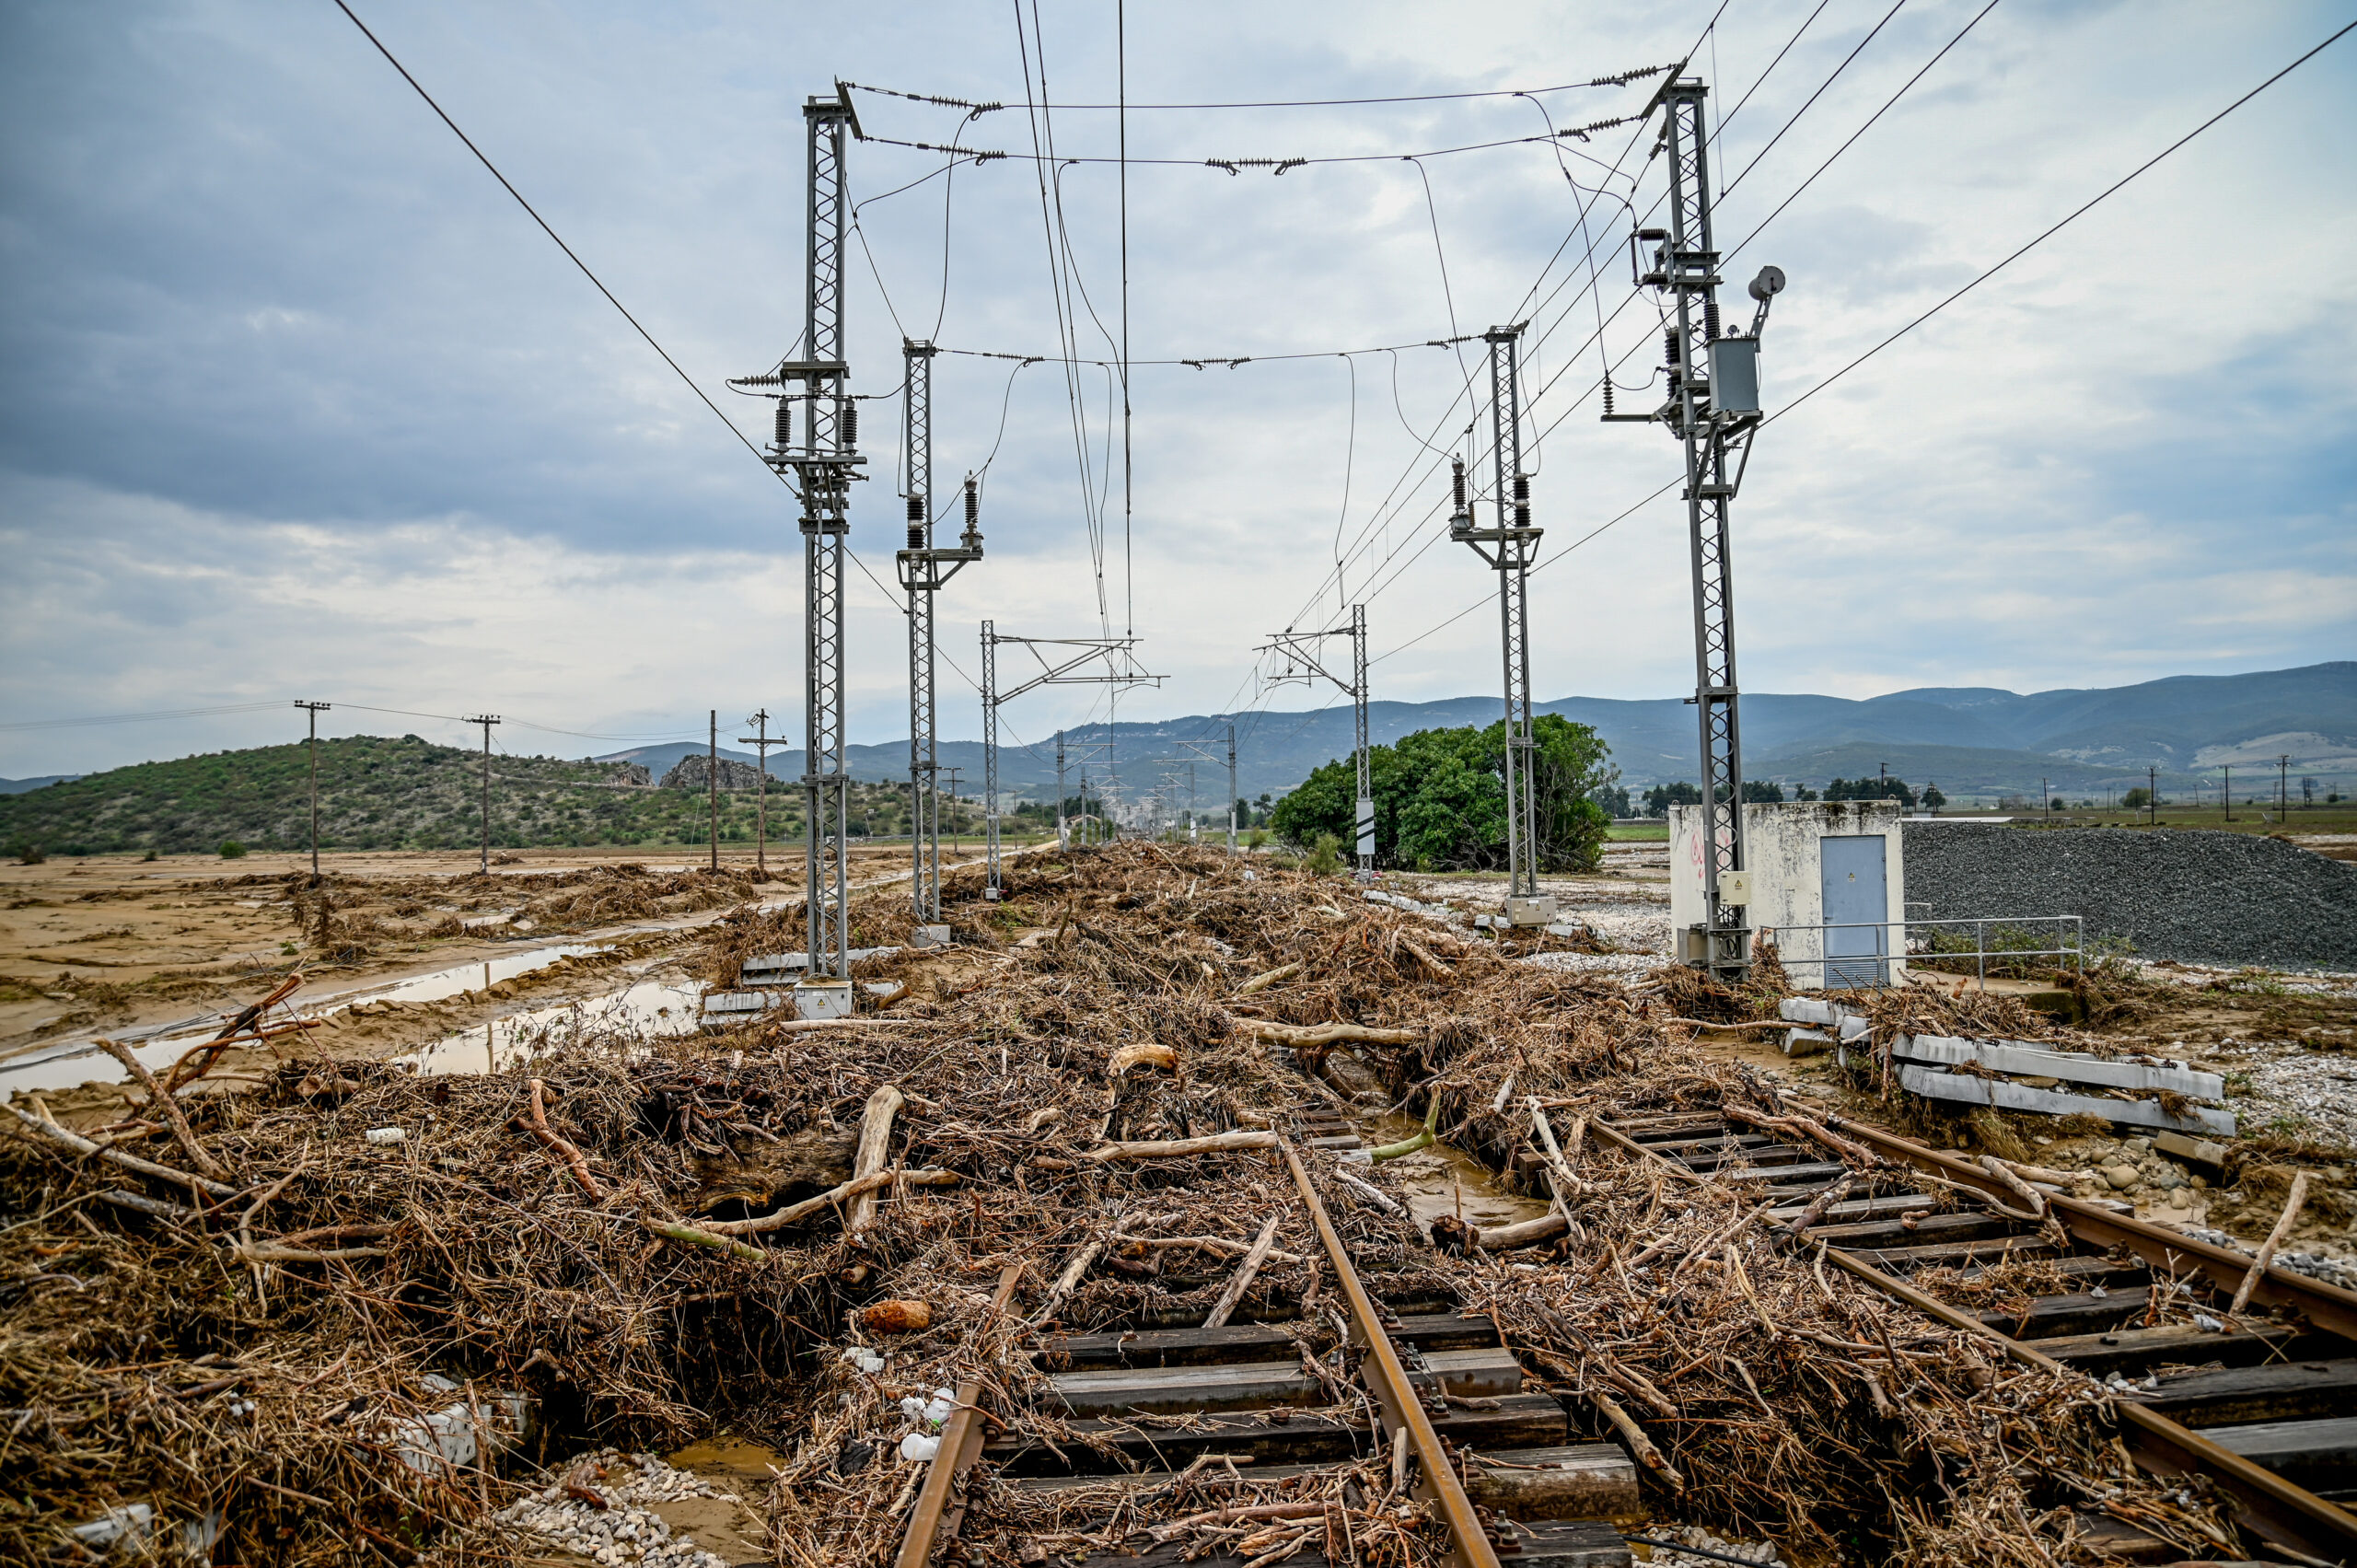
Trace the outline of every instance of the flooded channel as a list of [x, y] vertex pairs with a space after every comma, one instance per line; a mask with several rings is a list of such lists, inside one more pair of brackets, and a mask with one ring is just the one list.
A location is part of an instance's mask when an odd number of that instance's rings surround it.
[[[264, 1025], [303, 1015], [322, 1016], [368, 1003], [422, 1004], [443, 1000], [532, 973], [562, 960], [598, 952], [599, 944], [577, 942], [540, 947], [444, 968], [418, 975], [313, 996], [297, 995], [291, 1005], [271, 1009]], [[129, 1072], [88, 1038], [32, 1048], [0, 1064], [0, 1093], [60, 1091], [87, 1084], [121, 1083]], [[226, 1016], [213, 1012], [168, 1024], [122, 1031], [110, 1036], [130, 1046], [134, 1056], [152, 1072], [164, 1070], [222, 1028]], [[625, 1006], [659, 1019], [665, 1001], [643, 998]], [[644, 987], [635, 987], [613, 1000], [620, 1002]], [[474, 1035], [481, 1063], [482, 1036]], [[687, 1005], [691, 1017], [694, 1003], [691, 996]]]

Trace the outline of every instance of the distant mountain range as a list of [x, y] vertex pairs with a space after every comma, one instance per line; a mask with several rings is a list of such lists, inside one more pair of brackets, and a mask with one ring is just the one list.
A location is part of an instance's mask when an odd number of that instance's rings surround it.
[[[2261, 793], [2284, 755], [2292, 776], [2357, 784], [2357, 661], [2336, 661], [2286, 670], [2217, 677], [2175, 677], [2119, 688], [2018, 693], [1989, 688], [1921, 688], [1863, 700], [1797, 694], [1746, 693], [1740, 705], [1747, 777], [1819, 786], [1832, 777], [1872, 776], [1883, 768], [1916, 785], [1933, 781], [1957, 802], [2050, 788], [2079, 796], [2142, 784], [2155, 768], [2165, 793], [2216, 787], [2222, 765]], [[1109, 738], [1125, 793], [1142, 794], [1192, 759], [1199, 800], [1210, 810], [1224, 794], [1225, 714], [1069, 729], [1067, 788], [1076, 788], [1086, 747], [1092, 787], [1107, 774], [1102, 744]], [[1628, 784], [1638, 786], [1698, 777], [1695, 710], [1678, 698], [1630, 701], [1570, 697], [1536, 707], [1596, 728]], [[1352, 745], [1350, 709], [1340, 704], [1317, 711], [1237, 714], [1239, 790], [1248, 797], [1285, 791]], [[1418, 703], [1371, 702], [1370, 736], [1380, 744], [1421, 729], [1496, 722], [1499, 698], [1465, 697]], [[1028, 748], [1001, 749], [1001, 788], [1045, 799], [1055, 788], [1053, 738]], [[885, 783], [907, 778], [908, 742], [847, 748], [853, 776]], [[979, 741], [942, 742], [941, 765], [960, 767], [959, 793], [979, 792], [982, 758]], [[598, 761], [636, 761], [659, 776], [697, 745], [675, 744], [613, 753]], [[804, 771], [800, 751], [772, 753], [771, 776], [790, 781]], [[753, 754], [723, 747], [721, 756], [752, 764]], [[1198, 741], [1215, 761], [1188, 752], [1186, 741]]]
[[21, 794], [51, 784], [64, 782], [71, 782], [83, 776], [76, 774], [40, 775], [22, 779], [0, 779], [0, 796]]

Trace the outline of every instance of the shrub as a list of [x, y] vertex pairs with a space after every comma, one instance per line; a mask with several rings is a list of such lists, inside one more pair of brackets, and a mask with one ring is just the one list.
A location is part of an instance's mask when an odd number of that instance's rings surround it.
[[225, 859], [243, 858], [248, 853], [247, 847], [238, 841], [230, 840], [222, 842], [218, 849], [219, 856]]
[[1318, 833], [1314, 840], [1305, 866], [1315, 875], [1329, 875], [1339, 870], [1341, 864], [1339, 854], [1340, 839], [1332, 833]]
[[160, 858], [157, 850], [151, 848], [147, 849], [142, 857], [143, 863], [152, 863], [157, 861]]
[[21, 841], [9, 848], [10, 852], [21, 865], [31, 865], [45, 863], [46, 854], [37, 845]]

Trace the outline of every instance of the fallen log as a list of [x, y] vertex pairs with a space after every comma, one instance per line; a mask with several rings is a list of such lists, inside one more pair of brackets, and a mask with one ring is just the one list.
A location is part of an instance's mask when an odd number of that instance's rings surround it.
[[203, 1217], [198, 1211], [178, 1204], [122, 1190], [116, 1189], [103, 1191], [97, 1194], [100, 1202], [159, 1218], [173, 1220], [200, 1220]]
[[110, 1039], [101, 1038], [95, 1042], [124, 1066], [145, 1089], [150, 1104], [161, 1109], [176, 1138], [199, 1170], [208, 1177], [220, 1178], [229, 1173], [201, 1145], [176, 1098], [166, 1093], [152, 1074], [130, 1049]]
[[1453, 978], [1455, 973], [1453, 967], [1438, 958], [1415, 942], [1403, 935], [1399, 940], [1400, 946], [1428, 970], [1443, 979]]
[[1409, 1218], [1409, 1211], [1390, 1196], [1373, 1185], [1345, 1171], [1336, 1168], [1333, 1173], [1340, 1181], [1371, 1201], [1380, 1209], [1399, 1218]]
[[576, 1180], [593, 1201], [602, 1203], [609, 1195], [589, 1170], [585, 1157], [577, 1147], [552, 1131], [547, 1121], [544, 1103], [545, 1086], [541, 1079], [529, 1079], [529, 1114], [528, 1130], [547, 1147], [563, 1161]]
[[1222, 1508], [1190, 1516], [1153, 1527], [1149, 1533], [1156, 1542], [1167, 1542], [1200, 1526], [1248, 1521], [1264, 1521], [1318, 1517], [1322, 1516], [1329, 1505], [1326, 1501], [1288, 1503]]
[[2047, 1206], [2045, 1196], [2012, 1170], [2005, 1162], [1994, 1156], [1983, 1155], [1980, 1160], [1981, 1166], [1994, 1178], [2023, 1201], [2033, 1214], [2041, 1219], [2045, 1216]]
[[2270, 1265], [2279, 1247], [2289, 1234], [2305, 1204], [2308, 1189], [2308, 1172], [2301, 1169], [2294, 1176], [2285, 1206], [2276, 1224], [2256, 1255], [2235, 1295], [2229, 1310], [2231, 1316], [2244, 1312], [2258, 1283]]
[[165, 1094], [177, 1094], [183, 1086], [204, 1074], [233, 1042], [266, 1014], [269, 1008], [286, 1000], [303, 984], [305, 976], [300, 970], [290, 972], [265, 997], [241, 1010], [208, 1042], [185, 1054], [168, 1074], [163, 1086]]
[[1266, 1222], [1236, 1273], [1229, 1281], [1203, 1322], [1203, 1329], [1224, 1328], [1269, 1255], [1282, 1217], [1280, 1214], [1272, 1214]]
[[[895, 1085], [884, 1085], [874, 1091], [865, 1104], [853, 1171], [853, 1179], [876, 1174], [885, 1167], [892, 1121], [905, 1098]], [[877, 1206], [871, 1189], [864, 1189], [853, 1200], [846, 1223], [846, 1232], [855, 1236], [873, 1224]]]
[[1430, 1145], [1436, 1141], [1436, 1123], [1439, 1103], [1436, 1093], [1428, 1103], [1428, 1109], [1422, 1126], [1418, 1132], [1408, 1139], [1372, 1149], [1370, 1153], [1370, 1161], [1380, 1163], [1410, 1154]]
[[1643, 1430], [1617, 1401], [1599, 1389], [1588, 1386], [1581, 1391], [1613, 1425], [1620, 1434], [1633, 1455], [1674, 1490], [1683, 1492], [1685, 1484], [1682, 1476], [1675, 1469]]
[[156, 1163], [111, 1147], [103, 1147], [49, 1121], [30, 1115], [11, 1103], [4, 1107], [29, 1129], [78, 1154], [100, 1157], [125, 1169], [181, 1185], [224, 1201], [239, 1195], [239, 1188]]
[[866, 1198], [879, 1189], [898, 1183], [920, 1186], [955, 1185], [960, 1179], [957, 1172], [939, 1168], [921, 1168], [914, 1170], [881, 1170], [856, 1177], [821, 1193], [762, 1215], [748, 1219], [702, 1222], [702, 1228], [715, 1236], [738, 1237], [788, 1227], [811, 1214], [847, 1201]]
[[1237, 1018], [1234, 1025], [1239, 1032], [1298, 1047], [1346, 1042], [1393, 1045], [1413, 1044], [1422, 1037], [1413, 1029], [1372, 1028], [1353, 1023], [1332, 1023], [1317, 1026], [1294, 1026], [1268, 1020]]
[[231, 1253], [238, 1261], [252, 1263], [323, 1262], [389, 1256], [388, 1249], [368, 1246], [327, 1249], [312, 1249], [261, 1244], [241, 1244], [232, 1245]]
[[1107, 1143], [1085, 1152], [1081, 1157], [1095, 1164], [1115, 1160], [1185, 1157], [1195, 1155], [1272, 1148], [1278, 1144], [1278, 1134], [1271, 1131], [1237, 1131], [1190, 1138]]
[[1561, 1213], [1551, 1213], [1533, 1219], [1507, 1225], [1490, 1227], [1470, 1227], [1472, 1240], [1484, 1250], [1496, 1252], [1534, 1245], [1565, 1234], [1568, 1229], [1568, 1220]]
[[1252, 994], [1299, 973], [1304, 966], [1302, 962], [1296, 961], [1252, 977], [1238, 987], [1236, 995], [1240, 996]]
[[1780, 1116], [1756, 1111], [1736, 1105], [1724, 1105], [1722, 1111], [1731, 1121], [1744, 1122], [1768, 1130], [1809, 1137], [1838, 1152], [1843, 1159], [1866, 1167], [1883, 1163], [1880, 1156], [1864, 1144], [1841, 1136], [1817, 1121], [1795, 1109]]
[[762, 1249], [703, 1229], [679, 1223], [659, 1221], [642, 1214], [641, 1222], [648, 1231], [666, 1239], [722, 1251], [748, 1260], [759, 1261], [771, 1256]]
[[[1173, 1237], [1132, 1237], [1129, 1245], [1153, 1249], [1188, 1249], [1210, 1252], [1225, 1258], [1250, 1252], [1253, 1244], [1219, 1237], [1196, 1236]], [[1272, 1248], [1262, 1261], [1284, 1264], [1299, 1263], [1308, 1260], [1305, 1256]]]
[[1168, 1046], [1155, 1043], [1136, 1043], [1119, 1048], [1109, 1060], [1108, 1077], [1118, 1077], [1135, 1066], [1142, 1065], [1163, 1072], [1176, 1073], [1178, 1066], [1178, 1052]]

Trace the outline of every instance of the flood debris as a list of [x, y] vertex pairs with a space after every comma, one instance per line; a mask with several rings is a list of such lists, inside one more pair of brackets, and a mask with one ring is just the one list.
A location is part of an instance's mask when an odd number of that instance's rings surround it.
[[[710, 1034], [658, 1035], [621, 1019], [476, 1074], [329, 1057], [298, 1032], [248, 1093], [190, 1098], [182, 1125], [113, 1108], [69, 1127], [37, 1100], [0, 1121], [1, 1399], [15, 1482], [0, 1510], [0, 1554], [22, 1562], [90, 1562], [92, 1520], [212, 1533], [219, 1562], [493, 1562], [559, 1551], [602, 1562], [702, 1567], [716, 1561], [656, 1512], [685, 1489], [742, 1500], [781, 1564], [887, 1563], [949, 1436], [979, 1434], [953, 1505], [966, 1562], [1014, 1564], [1149, 1550], [1421, 1565], [1438, 1539], [1392, 1452], [1349, 1451], [1373, 1418], [1322, 1246], [1282, 1157], [1303, 1147], [1302, 1109], [1422, 1126], [1417, 1138], [1524, 1188], [1533, 1219], [1443, 1223], [1407, 1160], [1357, 1163], [1341, 1147], [1303, 1152], [1307, 1177], [1367, 1288], [1394, 1311], [1490, 1314], [1522, 1375], [1574, 1412], [1575, 1437], [1623, 1444], [1641, 1467], [1643, 1506], [1796, 1561], [2055, 1565], [2096, 1561], [2087, 1521], [2123, 1519], [2197, 1557], [2239, 1549], [2212, 1498], [2135, 1473], [2113, 1438], [2111, 1391], [2085, 1377], [2019, 1365], [1817, 1261], [1747, 1203], [1606, 1137], [1608, 1121], [1705, 1109], [1770, 1119], [1794, 1113], [1755, 1073], [1697, 1048], [1692, 1021], [1753, 1022], [1781, 1000], [1772, 975], [1737, 993], [1678, 970], [1637, 976], [1545, 968], [1327, 880], [1204, 849], [1125, 842], [1012, 861], [994, 903], [971, 871], [944, 878], [954, 945], [915, 948], [905, 892], [883, 889], [853, 905], [865, 979], [896, 983], [850, 1027], [810, 1029], [766, 1010]], [[1125, 1407], [1082, 1414], [1070, 1347], [1095, 1330], [1283, 1324], [1290, 1400], [1245, 1427]], [[792, 940], [801, 912], [747, 900], [694, 938], [697, 977], [719, 988]], [[651, 1457], [726, 1429], [775, 1450], [761, 1481], [717, 1490]], [[1253, 1476], [1222, 1455], [1290, 1427], [1334, 1431], [1344, 1456], [1300, 1479]], [[1876, 1040], [1900, 1019], [1956, 1033], [1979, 1003], [1933, 995], [1867, 1008]], [[1088, 1455], [1106, 1473], [1026, 1486], [1025, 1457]], [[2018, 1008], [1979, 1018], [1999, 1038], [2043, 1039]]]

